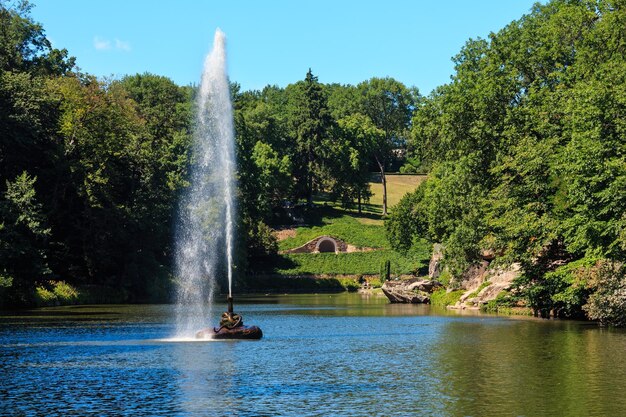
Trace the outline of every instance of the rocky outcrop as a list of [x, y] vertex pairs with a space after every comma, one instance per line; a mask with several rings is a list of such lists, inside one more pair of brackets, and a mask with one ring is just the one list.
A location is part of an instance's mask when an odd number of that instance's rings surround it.
[[382, 285], [382, 290], [385, 295], [389, 299], [391, 303], [430, 303], [430, 294], [436, 290], [443, 287], [442, 284], [434, 280], [424, 280], [417, 278], [412, 279], [392, 281], [387, 281]]
[[441, 244], [435, 243], [433, 246], [433, 251], [429, 265], [429, 272], [428, 276], [431, 280], [439, 277], [442, 271], [442, 266], [441, 261], [443, 258], [443, 248]]
[[474, 308], [478, 308], [482, 305], [496, 299], [501, 292], [508, 290], [515, 279], [520, 276], [521, 270], [521, 265], [516, 263], [506, 268], [487, 269], [481, 278], [481, 282], [469, 289], [461, 296], [459, 302], [453, 307], [459, 309]]

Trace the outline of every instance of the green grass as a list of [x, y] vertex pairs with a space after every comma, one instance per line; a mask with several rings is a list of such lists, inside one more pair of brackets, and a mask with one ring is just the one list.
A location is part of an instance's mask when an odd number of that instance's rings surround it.
[[389, 248], [390, 246], [385, 236], [384, 226], [375, 224], [363, 224], [359, 219], [368, 219], [368, 216], [360, 216], [337, 208], [327, 207], [321, 207], [314, 209], [319, 212], [314, 216], [307, 216], [318, 218], [304, 220], [311, 226], [301, 227], [296, 228], [296, 236], [279, 242], [279, 250], [284, 250], [298, 247], [319, 236], [326, 235], [333, 236], [357, 247]]
[[[398, 203], [404, 195], [415, 190], [427, 177], [426, 175], [410, 175], [386, 174], [387, 190], [387, 201], [389, 210]], [[378, 179], [379, 175], [372, 173], [372, 177], [376, 177], [376, 180], [369, 183], [370, 188], [372, 195], [368, 203], [362, 203], [363, 212], [370, 215], [369, 217], [363, 217], [358, 220], [364, 224], [375, 224], [382, 225], [382, 221], [380, 217], [382, 213], [382, 203], [383, 199], [382, 184]], [[356, 213], [356, 201], [354, 201], [351, 207], [352, 212]], [[326, 199], [324, 195], [317, 196], [318, 200], [322, 202]]]
[[[385, 261], [390, 260], [392, 275], [424, 273], [430, 256], [430, 246], [425, 242], [408, 253], [400, 253], [392, 250], [386, 238], [383, 224], [379, 216], [371, 214], [360, 215], [340, 208], [318, 204], [304, 215], [304, 219], [308, 226], [296, 228], [296, 236], [279, 241], [279, 251], [296, 248], [321, 235], [331, 235], [357, 247], [378, 248], [372, 251], [345, 253], [312, 253], [275, 255], [254, 266], [253, 270], [261, 274], [296, 275], [378, 275]], [[380, 223], [363, 224], [368, 220], [376, 220]]]
[[[420, 183], [426, 179], [426, 175], [402, 175], [386, 174], [387, 190], [387, 198], [388, 208], [396, 205], [405, 194], [414, 191]], [[382, 207], [382, 184], [379, 182], [370, 182], [370, 185], [373, 195], [370, 200], [369, 208], [378, 212]]]
[[391, 271], [392, 275], [416, 273], [428, 264], [428, 246], [423, 250], [404, 255], [389, 249], [385, 250], [366, 252], [342, 253], [337, 254], [331, 253], [297, 254], [276, 255], [269, 266], [265, 268], [258, 268], [258, 271], [287, 275], [351, 274], [379, 274], [382, 264], [387, 260], [391, 261]]
[[431, 305], [436, 306], [444, 307], [450, 305], [454, 305], [459, 300], [461, 296], [465, 291], [463, 290], [456, 290], [448, 293], [445, 289], [441, 289], [436, 291], [431, 294], [430, 301]]

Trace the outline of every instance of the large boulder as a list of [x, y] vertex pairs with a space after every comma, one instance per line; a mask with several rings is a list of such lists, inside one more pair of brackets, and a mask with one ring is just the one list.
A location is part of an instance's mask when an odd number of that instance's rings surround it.
[[482, 282], [468, 289], [461, 297], [455, 308], [477, 308], [481, 305], [485, 304], [494, 299], [503, 291], [509, 290], [514, 280], [520, 276], [521, 272], [521, 265], [517, 262], [505, 268], [496, 268], [485, 271]]
[[383, 284], [382, 289], [383, 293], [387, 296], [391, 303], [430, 303], [430, 293], [444, 286], [436, 280], [425, 280], [417, 278], [412, 279], [393, 281], [387, 281]]

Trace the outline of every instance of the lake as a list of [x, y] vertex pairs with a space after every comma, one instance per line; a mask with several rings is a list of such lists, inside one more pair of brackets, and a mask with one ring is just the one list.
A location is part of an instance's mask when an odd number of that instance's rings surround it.
[[0, 416], [164, 415], [249, 416], [465, 416], [613, 416], [626, 415], [626, 331], [597, 328], [596, 324], [449, 312], [422, 305], [390, 305], [384, 297], [345, 294], [246, 296], [235, 300], [235, 310], [243, 315], [246, 324], [260, 326], [265, 334], [261, 341], [169, 342], [175, 328], [172, 305], [72, 306], [0, 314]]

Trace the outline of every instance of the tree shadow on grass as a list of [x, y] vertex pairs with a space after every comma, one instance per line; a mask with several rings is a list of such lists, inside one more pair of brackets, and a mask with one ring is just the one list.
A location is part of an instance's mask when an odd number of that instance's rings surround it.
[[360, 214], [356, 208], [347, 208], [335, 205], [325, 204], [318, 204], [320, 203], [306, 209], [303, 213], [303, 216], [306, 226], [323, 226], [329, 224], [329, 220], [336, 219], [346, 215], [348, 215], [359, 218], [364, 218], [374, 220], [380, 220], [384, 219], [381, 215], [382, 210], [374, 208], [377, 206], [367, 205], [363, 205], [363, 209]]

